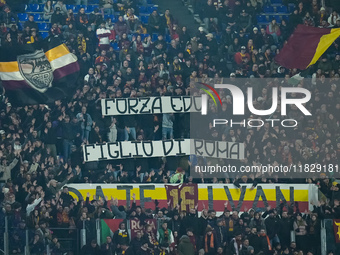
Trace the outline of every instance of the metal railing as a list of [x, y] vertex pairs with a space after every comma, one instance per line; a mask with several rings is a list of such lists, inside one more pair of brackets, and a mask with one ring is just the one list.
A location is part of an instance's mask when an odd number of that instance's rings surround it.
[[[36, 229], [25, 227], [26, 228], [21, 228], [17, 226], [11, 226], [12, 222], [10, 217], [5, 216], [0, 229], [0, 255], [7, 255], [12, 254], [15, 249], [18, 254], [30, 255], [32, 247], [32, 241], [33, 241]], [[79, 254], [82, 246], [86, 245], [87, 241], [86, 237], [87, 233], [86, 230], [85, 223], [84, 221], [81, 229], [73, 228], [47, 228], [52, 232], [52, 236], [57, 238], [63, 253], [73, 252], [71, 253], [75, 254]], [[43, 242], [44, 242], [44, 253], [48, 255], [52, 254], [52, 240], [45, 238]]]
[[340, 243], [336, 243], [335, 236], [336, 235], [335, 230], [333, 224], [333, 219], [325, 219], [321, 221], [321, 247], [322, 255], [327, 255], [329, 251], [333, 251], [333, 254], [340, 254]]

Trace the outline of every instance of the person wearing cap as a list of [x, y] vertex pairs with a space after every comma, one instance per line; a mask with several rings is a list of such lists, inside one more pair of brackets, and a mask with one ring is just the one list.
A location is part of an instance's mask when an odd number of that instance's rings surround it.
[[260, 48], [262, 47], [264, 43], [263, 38], [261, 34], [260, 32], [259, 34], [259, 29], [256, 27], [255, 26], [252, 30], [252, 31], [249, 36], [250, 37], [248, 38], [253, 40], [253, 43], [256, 48]]
[[51, 16], [51, 23], [53, 24], [64, 25], [65, 23], [65, 17], [61, 12], [61, 11], [60, 7], [56, 7], [54, 12]]
[[[328, 74], [332, 69], [332, 65], [331, 61], [329, 61], [327, 56], [325, 53], [323, 56], [322, 54], [321, 60], [318, 64], [317, 69], [321, 69], [322, 73], [324, 73]], [[321, 85], [320, 88], [320, 89], [325, 92], [326, 92], [324, 88], [321, 88]]]
[[206, 45], [206, 50], [209, 54], [209, 55], [212, 59], [217, 61], [218, 50], [218, 46], [217, 42], [212, 33], [209, 33], [206, 35], [207, 41], [205, 45]]
[[201, 44], [205, 45], [207, 41], [206, 35], [207, 33], [205, 32], [203, 27], [199, 27], [198, 29], [198, 33], [196, 35], [198, 44], [199, 43], [203, 43]]
[[267, 235], [271, 242], [279, 242], [278, 234], [279, 226], [280, 226], [278, 217], [275, 215], [275, 211], [269, 207], [268, 207], [266, 212], [262, 215], [262, 218], [264, 218], [268, 215], [270, 216], [265, 219], [265, 221], [266, 231]]
[[234, 59], [235, 63], [239, 66], [242, 66], [248, 63], [249, 63], [250, 59], [250, 57], [249, 53], [246, 52], [246, 48], [245, 46], [241, 46], [240, 51], [235, 54]]

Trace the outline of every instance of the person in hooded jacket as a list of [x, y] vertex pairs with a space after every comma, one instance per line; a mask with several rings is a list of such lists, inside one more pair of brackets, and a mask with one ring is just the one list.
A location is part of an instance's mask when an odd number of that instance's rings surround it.
[[178, 249], [179, 255], [193, 255], [195, 254], [193, 245], [192, 244], [190, 241], [189, 237], [187, 235], [183, 235], [180, 239], [179, 246], [178, 244]]

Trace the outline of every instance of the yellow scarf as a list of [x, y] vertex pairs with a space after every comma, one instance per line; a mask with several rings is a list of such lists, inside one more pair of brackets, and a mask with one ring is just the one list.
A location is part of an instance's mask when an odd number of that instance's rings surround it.
[[86, 42], [84, 37], [79, 37], [77, 38], [78, 46], [80, 46], [85, 54], [86, 51]]
[[170, 16], [165, 15], [165, 17], [167, 21], [167, 25], [170, 25], [171, 23]]
[[35, 41], [35, 40], [33, 36], [31, 36], [30, 39], [31, 40], [26, 43], [29, 44], [36, 42]]

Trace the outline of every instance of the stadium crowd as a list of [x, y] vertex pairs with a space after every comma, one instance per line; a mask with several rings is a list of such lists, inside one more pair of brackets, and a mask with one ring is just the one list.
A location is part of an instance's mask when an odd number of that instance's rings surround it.
[[[271, 87], [289, 85], [299, 70], [289, 70], [279, 66], [274, 59], [298, 23], [308, 26], [340, 28], [340, 14], [327, 1], [324, 7], [318, 0], [297, 2], [295, 11], [279, 25], [275, 18], [266, 25], [257, 25], [256, 14], [261, 12], [264, 4], [262, 0], [192, 1], [204, 24], [195, 32], [177, 23], [168, 9], [161, 16], [156, 9], [150, 16], [147, 25], [138, 18], [139, 6], [146, 5], [145, 1], [101, 0], [99, 8], [87, 15], [82, 7], [77, 14], [67, 9], [66, 4], [88, 4], [83, 1], [44, 1], [44, 17], [49, 19], [52, 25], [48, 36], [59, 36], [77, 57], [80, 66], [79, 85], [70, 99], [57, 101], [52, 105], [31, 105], [15, 108], [3, 93], [0, 104], [0, 200], [1, 204], [0, 221], [2, 232], [5, 216], [10, 219], [10, 254], [24, 254], [25, 228], [30, 229], [30, 254], [44, 254], [48, 243], [52, 254], [62, 254], [66, 252], [50, 228], [61, 227], [70, 228], [70, 235], [82, 227], [82, 222], [97, 218], [139, 218], [142, 222], [149, 217], [161, 220], [156, 236], [146, 224], [145, 231], [130, 242], [125, 222], [101, 247], [94, 240], [82, 248], [82, 254], [173, 254], [187, 255], [196, 254], [230, 254], [234, 255], [259, 254], [320, 255], [320, 220], [327, 218], [340, 218], [339, 185], [334, 178], [327, 175], [301, 179], [264, 178], [260, 175], [230, 179], [193, 179], [188, 172], [193, 160], [183, 157], [118, 160], [111, 162], [84, 163], [81, 148], [81, 144], [123, 141], [189, 138], [190, 130], [188, 114], [134, 115], [104, 117], [101, 113], [100, 99], [106, 98], [189, 95], [198, 79], [212, 83], [226, 77], [234, 80], [243, 89], [252, 84], [255, 89], [254, 103], [258, 109], [268, 109], [271, 104]], [[304, 72], [311, 82], [297, 81], [298, 85], [310, 89], [313, 97], [306, 107], [314, 114], [312, 118], [305, 118], [298, 109], [293, 107], [288, 110], [288, 116], [301, 122], [296, 128], [270, 127], [268, 123], [260, 128], [229, 127], [211, 128], [211, 139], [245, 143], [247, 158], [238, 164], [248, 165], [265, 164], [303, 164], [307, 163], [338, 164], [340, 156], [340, 90], [339, 86], [340, 64], [339, 38], [316, 63]], [[68, 193], [67, 183], [233, 183], [237, 186], [246, 183], [315, 183], [324, 195], [312, 211], [300, 212], [297, 204], [292, 205], [288, 211], [280, 208], [262, 211], [256, 208], [242, 213], [228, 210], [228, 202], [223, 214], [217, 217], [215, 211], [204, 209], [199, 215], [196, 209], [184, 212], [174, 208], [142, 208], [133, 204], [131, 208], [117, 206], [117, 200], [77, 201]], [[14, 47], [43, 40], [31, 14], [21, 30], [18, 26], [18, 12], [22, 12], [22, 5], [15, 1], [0, 0], [1, 47]], [[232, 97], [222, 93], [222, 113], [232, 116]], [[119, 11], [118, 20], [104, 19], [104, 14], [112, 14]], [[215, 163], [213, 159], [196, 159], [208, 165]], [[295, 232], [295, 242], [290, 241], [291, 230]], [[220, 159], [218, 163], [227, 164], [228, 160]], [[211, 121], [215, 107], [210, 107]]]

